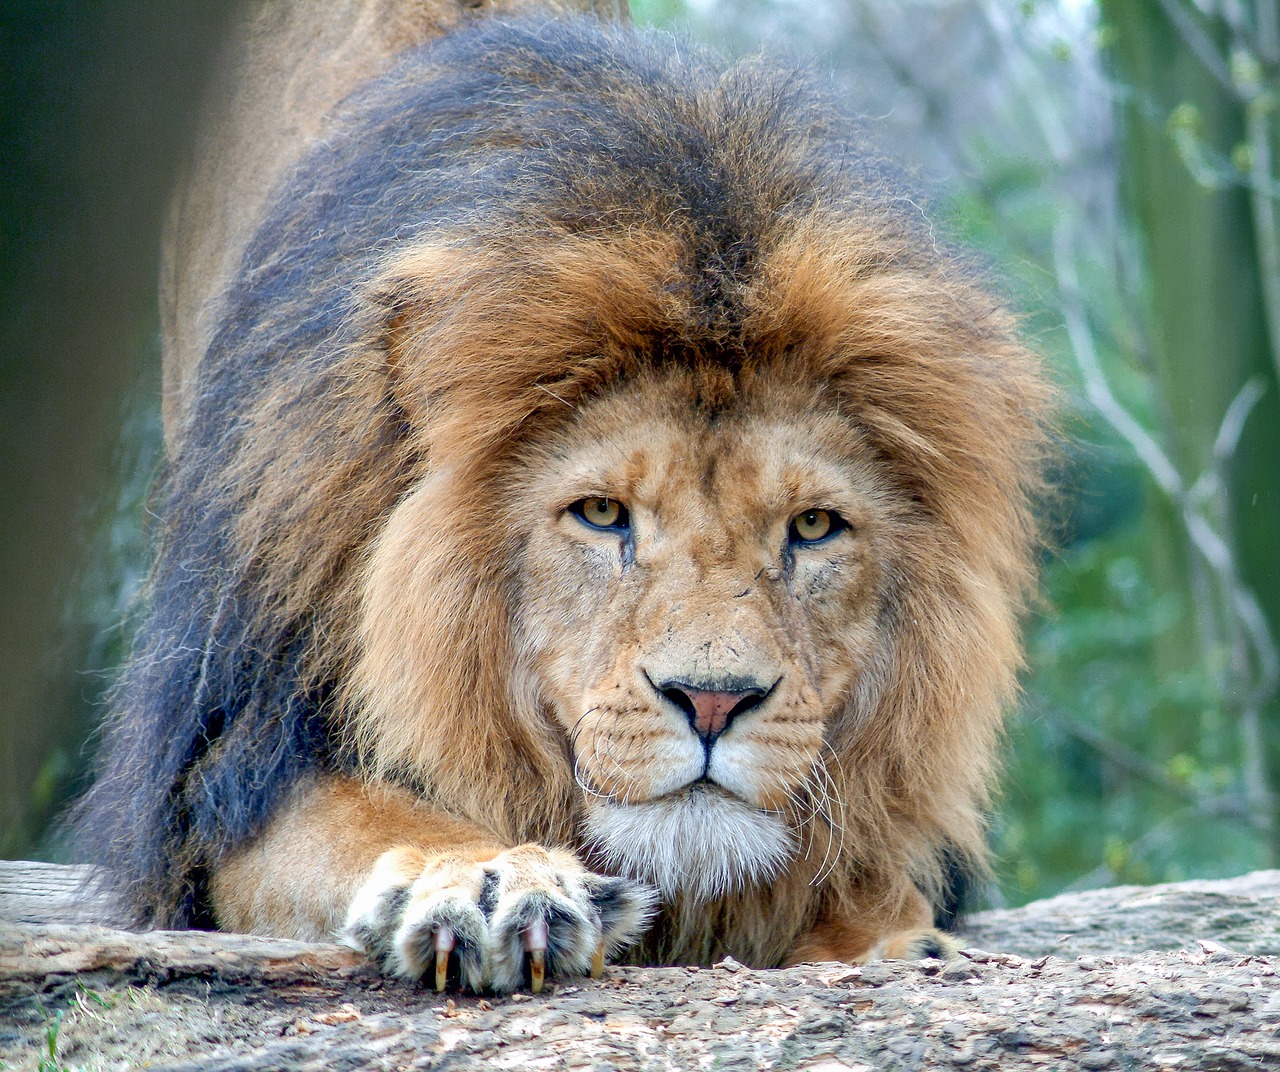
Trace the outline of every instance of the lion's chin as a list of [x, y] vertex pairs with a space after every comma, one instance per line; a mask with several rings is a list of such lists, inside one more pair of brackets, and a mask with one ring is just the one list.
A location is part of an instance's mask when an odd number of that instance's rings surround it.
[[588, 845], [602, 856], [611, 870], [657, 886], [664, 899], [683, 898], [706, 902], [773, 879], [795, 855], [799, 846], [794, 832], [776, 815], [766, 813], [718, 790], [698, 785], [653, 801], [626, 805], [596, 799], [590, 802], [585, 823]]

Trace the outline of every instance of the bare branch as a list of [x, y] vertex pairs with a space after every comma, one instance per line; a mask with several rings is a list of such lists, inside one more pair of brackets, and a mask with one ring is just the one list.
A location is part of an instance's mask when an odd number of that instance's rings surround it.
[[1254, 407], [1265, 393], [1266, 386], [1262, 377], [1255, 375], [1245, 382], [1227, 409], [1214, 442], [1212, 452], [1214, 459], [1219, 463], [1225, 463], [1233, 456], [1246, 423]]
[[1160, 6], [1183, 40], [1214, 78], [1233, 93], [1235, 88], [1229, 65], [1219, 52], [1215, 44], [1185, 9], [1175, 0], [1159, 0]]
[[1076, 268], [1072, 237], [1069, 233], [1069, 223], [1060, 218], [1053, 231], [1054, 266], [1058, 281], [1065, 324], [1084, 383], [1086, 396], [1108, 422], [1130, 445], [1165, 494], [1180, 503], [1185, 496], [1185, 485], [1178, 471], [1161, 447], [1116, 399], [1101, 368], [1083, 304]]
[[1064, 166], [1069, 163], [1074, 154], [1073, 141], [1062, 119], [1050, 106], [1050, 96], [1042, 92], [1040, 86], [1032, 84], [1032, 77], [1025, 51], [1019, 48], [1015, 40], [1009, 5], [998, 0], [990, 0], [981, 7], [996, 40], [1005, 54], [1009, 69], [1023, 92], [1024, 103], [1032, 112], [1045, 140], [1046, 145], [1055, 162]]

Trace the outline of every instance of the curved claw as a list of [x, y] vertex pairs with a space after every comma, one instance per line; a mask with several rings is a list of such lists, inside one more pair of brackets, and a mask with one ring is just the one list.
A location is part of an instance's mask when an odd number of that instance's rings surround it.
[[434, 937], [435, 953], [435, 983], [437, 992], [443, 992], [446, 987], [450, 957], [455, 945], [455, 937], [452, 927], [442, 923], [437, 929]]
[[590, 977], [596, 979], [601, 978], [603, 974], [605, 962], [605, 945], [603, 939], [598, 945], [593, 955], [590, 968]]
[[548, 940], [548, 925], [545, 919], [535, 919], [522, 932], [522, 942], [529, 957], [530, 979], [530, 988], [532, 993], [541, 993], [545, 980], [545, 963]]

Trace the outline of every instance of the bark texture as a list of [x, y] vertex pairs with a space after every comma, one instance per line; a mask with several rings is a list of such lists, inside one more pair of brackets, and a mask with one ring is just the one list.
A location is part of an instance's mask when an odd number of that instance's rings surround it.
[[[359, 956], [339, 947], [203, 932], [130, 933], [89, 921], [103, 906], [76, 884], [81, 875], [40, 865], [0, 864], [0, 1067], [67, 1069], [408, 1069], [809, 1070], [1040, 1068], [1240, 1070], [1280, 1068], [1280, 872], [1260, 872], [1239, 879], [1074, 893], [1018, 909], [979, 914], [966, 929], [967, 952], [955, 962], [808, 965], [780, 971], [753, 971], [731, 961], [706, 969], [609, 968], [602, 981], [569, 980], [536, 997], [520, 994], [505, 999], [453, 996], [380, 979]], [[30, 888], [43, 889], [45, 921], [32, 921]]]

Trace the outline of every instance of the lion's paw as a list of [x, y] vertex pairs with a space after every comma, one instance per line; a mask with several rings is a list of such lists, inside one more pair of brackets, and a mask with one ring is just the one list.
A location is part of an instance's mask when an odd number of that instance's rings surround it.
[[868, 953], [865, 959], [869, 961], [886, 959], [897, 960], [920, 960], [932, 958], [948, 960], [958, 957], [960, 946], [953, 936], [933, 928], [924, 928], [901, 931], [883, 938]]
[[525, 984], [538, 993], [546, 975], [599, 975], [605, 960], [633, 942], [646, 926], [656, 897], [650, 889], [625, 879], [589, 873], [570, 853], [524, 844], [481, 862], [454, 853], [427, 857], [412, 849], [393, 849], [383, 854], [351, 903], [340, 939], [379, 960], [389, 974], [416, 980], [428, 977], [440, 991], [452, 983], [472, 991], [510, 992]]

